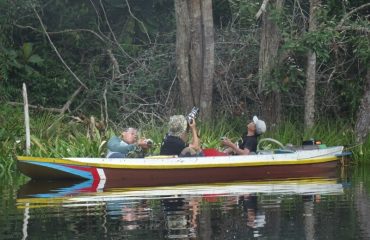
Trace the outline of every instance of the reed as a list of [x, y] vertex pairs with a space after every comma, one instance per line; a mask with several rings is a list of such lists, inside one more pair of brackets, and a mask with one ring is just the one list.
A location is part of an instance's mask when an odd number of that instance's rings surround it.
[[319, 140], [328, 145], [350, 145], [353, 141], [354, 138], [352, 130], [349, 123], [339, 120], [335, 122], [328, 120], [319, 120], [314, 127], [309, 130], [304, 130], [302, 124], [296, 123], [292, 123], [291, 121], [287, 121], [282, 124], [268, 133], [275, 137], [283, 142], [291, 142], [298, 145], [304, 140], [314, 139]]
[[[33, 113], [31, 117], [31, 153], [33, 156], [54, 157], [104, 157], [106, 150], [106, 142], [108, 138], [114, 134], [118, 135], [122, 128], [120, 125], [112, 126], [107, 130], [102, 132], [95, 128], [91, 129], [81, 123], [71, 122], [69, 118], [63, 117], [62, 118], [52, 114]], [[310, 131], [303, 131], [303, 124], [288, 120], [278, 126], [269, 130], [259, 138], [273, 138], [284, 144], [290, 143], [294, 145], [299, 145], [304, 140], [314, 138], [321, 141], [328, 146], [335, 145], [342, 145], [347, 146], [349, 150], [353, 151], [353, 159], [357, 162], [365, 164], [370, 157], [370, 138], [362, 145], [354, 145], [354, 140], [353, 131], [350, 123], [339, 120], [335, 121], [325, 120], [320, 120]], [[0, 147], [0, 174], [15, 171], [15, 155], [24, 155], [24, 130], [23, 115], [21, 111], [15, 109], [11, 110], [2, 108], [7, 114], [7, 118], [3, 117], [0, 122], [0, 139], [2, 143]], [[220, 148], [220, 137], [225, 136], [235, 141], [239, 140], [243, 132], [245, 132], [247, 123], [245, 119], [239, 118], [231, 120], [221, 117], [214, 121], [204, 122], [197, 120], [198, 133], [200, 137], [203, 148]], [[140, 137], [150, 138], [154, 141], [154, 145], [148, 154], [159, 154], [160, 146], [163, 138], [166, 134], [167, 128], [166, 122], [157, 122], [153, 121], [149, 122], [137, 122], [140, 126]]]
[[237, 141], [239, 137], [238, 131], [236, 130], [239, 126], [239, 124], [235, 123], [234, 124], [230, 124], [228, 120], [224, 118], [221, 118], [216, 121], [212, 121], [207, 123], [200, 123], [198, 126], [199, 131], [198, 132], [201, 140], [202, 148], [220, 148], [220, 138], [223, 137], [227, 137], [233, 140], [233, 141]]
[[355, 145], [350, 148], [353, 149], [353, 159], [358, 161], [355, 161], [360, 164], [366, 164], [366, 165], [370, 164], [370, 137], [368, 137], [366, 141], [362, 144], [360, 145]]
[[22, 143], [25, 140], [23, 126], [24, 126], [23, 113], [21, 108], [12, 108], [5, 105], [1, 105], [0, 110], [0, 146], [0, 175], [11, 172], [15, 167], [14, 155], [22, 152]]

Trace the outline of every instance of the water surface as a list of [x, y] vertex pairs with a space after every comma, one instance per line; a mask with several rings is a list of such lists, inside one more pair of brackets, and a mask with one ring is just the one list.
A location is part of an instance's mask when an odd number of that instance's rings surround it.
[[172, 187], [126, 188], [106, 189], [95, 192], [87, 191], [90, 182], [24, 182], [16, 176], [1, 177], [0, 194], [0, 239], [337, 239], [370, 239], [370, 168], [363, 167], [355, 169], [344, 169], [338, 172], [338, 177], [330, 179], [301, 179], [295, 180], [223, 183], [203, 185], [193, 185]]

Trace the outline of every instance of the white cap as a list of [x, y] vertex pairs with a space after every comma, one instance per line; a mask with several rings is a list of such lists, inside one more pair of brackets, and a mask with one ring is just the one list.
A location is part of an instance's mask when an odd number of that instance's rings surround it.
[[266, 125], [264, 121], [257, 118], [259, 117], [255, 116], [253, 118], [253, 122], [255, 123], [256, 127], [256, 134], [259, 135], [265, 132], [266, 130]]

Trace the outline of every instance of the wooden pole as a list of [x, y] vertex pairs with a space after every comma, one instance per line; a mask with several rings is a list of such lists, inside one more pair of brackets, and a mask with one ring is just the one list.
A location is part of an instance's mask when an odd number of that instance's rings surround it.
[[24, 102], [24, 111], [26, 136], [26, 154], [29, 155], [30, 153], [30, 132], [29, 115], [28, 102], [27, 91], [25, 83], [23, 83], [23, 91], [22, 91]]

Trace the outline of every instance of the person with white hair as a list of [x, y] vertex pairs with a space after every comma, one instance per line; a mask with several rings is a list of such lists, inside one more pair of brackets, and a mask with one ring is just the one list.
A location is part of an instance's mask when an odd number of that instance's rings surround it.
[[[169, 126], [169, 130], [164, 139], [162, 143], [160, 151], [160, 155], [168, 155], [189, 156], [198, 155], [201, 151], [199, 138], [197, 134], [196, 122], [195, 119], [189, 121], [182, 115], [175, 115], [170, 117]], [[192, 137], [192, 141], [188, 144], [188, 134], [187, 132], [189, 126], [191, 133]]]
[[108, 150], [106, 157], [109, 158], [124, 158], [128, 156], [129, 154], [134, 152], [138, 150], [146, 150], [151, 147], [151, 141], [152, 140], [143, 138], [137, 139], [138, 135], [138, 131], [136, 128], [128, 127], [123, 130], [120, 137], [114, 136], [112, 136], [109, 140], [107, 144]]
[[230, 139], [226, 138], [222, 138], [221, 141], [221, 145], [229, 147], [224, 150], [224, 153], [230, 154], [241, 155], [248, 155], [257, 151], [257, 145], [258, 141], [257, 137], [264, 133], [266, 130], [266, 125], [264, 121], [257, 118], [259, 117], [255, 116], [254, 116], [252, 121], [247, 124], [247, 132], [242, 138], [242, 144], [238, 145], [232, 142]]

